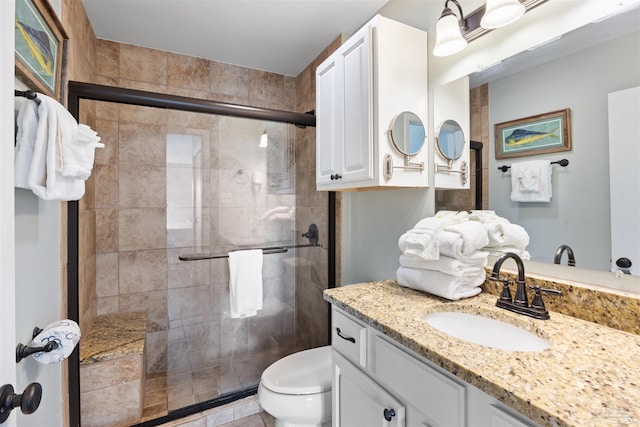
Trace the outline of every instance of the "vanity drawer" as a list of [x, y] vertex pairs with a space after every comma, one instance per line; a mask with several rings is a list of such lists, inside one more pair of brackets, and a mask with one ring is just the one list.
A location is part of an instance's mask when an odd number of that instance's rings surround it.
[[466, 425], [466, 389], [465, 385], [427, 365], [386, 340], [378, 335], [372, 337], [375, 357], [372, 363], [372, 370], [382, 383], [405, 399], [408, 403], [417, 408], [429, 419], [428, 426], [439, 427], [462, 427]]
[[332, 310], [332, 347], [353, 362], [363, 367], [366, 367], [367, 330], [365, 326], [355, 319], [342, 311], [333, 307]]

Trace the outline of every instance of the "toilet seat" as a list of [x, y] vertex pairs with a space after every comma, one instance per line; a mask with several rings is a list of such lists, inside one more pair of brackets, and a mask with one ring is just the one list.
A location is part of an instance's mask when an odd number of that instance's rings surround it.
[[332, 359], [331, 346], [325, 346], [292, 354], [275, 362], [264, 371], [261, 378], [261, 384], [272, 392], [291, 395], [301, 395], [321, 393], [330, 390], [332, 386]]

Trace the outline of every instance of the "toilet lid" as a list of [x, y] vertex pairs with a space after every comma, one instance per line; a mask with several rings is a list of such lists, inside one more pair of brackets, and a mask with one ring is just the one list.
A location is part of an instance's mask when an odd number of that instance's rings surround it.
[[261, 377], [261, 382], [263, 386], [276, 393], [299, 395], [320, 393], [331, 389], [332, 371], [332, 365], [331, 346], [325, 346], [292, 354], [275, 362], [264, 371]]

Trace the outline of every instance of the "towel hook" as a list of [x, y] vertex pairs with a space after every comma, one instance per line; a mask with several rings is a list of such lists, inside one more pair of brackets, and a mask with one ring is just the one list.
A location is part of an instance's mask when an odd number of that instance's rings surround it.
[[[16, 346], [16, 363], [19, 363], [23, 359], [33, 354], [41, 352], [50, 352], [58, 348], [58, 343], [54, 341], [50, 341], [45, 345], [41, 347], [36, 347], [26, 346], [20, 343]], [[32, 334], [32, 338], [35, 338], [42, 330], [41, 328], [35, 327]]]

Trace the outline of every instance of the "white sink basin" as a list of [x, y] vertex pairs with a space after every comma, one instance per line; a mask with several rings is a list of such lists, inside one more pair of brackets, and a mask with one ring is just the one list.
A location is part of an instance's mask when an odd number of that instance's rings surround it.
[[441, 331], [454, 337], [477, 344], [498, 349], [512, 351], [524, 351], [531, 352], [544, 350], [550, 347], [549, 342], [524, 329], [501, 321], [477, 315], [460, 312], [437, 312], [426, 316], [425, 320], [432, 326]]

